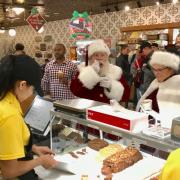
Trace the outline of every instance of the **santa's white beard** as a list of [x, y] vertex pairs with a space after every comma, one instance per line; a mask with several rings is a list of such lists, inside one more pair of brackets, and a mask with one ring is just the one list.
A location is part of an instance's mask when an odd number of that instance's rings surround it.
[[109, 61], [108, 60], [101, 66], [99, 67], [101, 67], [99, 73], [100, 76], [105, 76], [107, 74], [109, 67]]

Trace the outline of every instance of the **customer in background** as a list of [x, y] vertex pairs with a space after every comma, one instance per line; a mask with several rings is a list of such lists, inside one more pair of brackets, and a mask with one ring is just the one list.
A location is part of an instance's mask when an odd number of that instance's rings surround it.
[[150, 62], [151, 68], [156, 78], [155, 79], [150, 85], [147, 90], [141, 98], [138, 104], [137, 109], [138, 111], [140, 103], [145, 99], [151, 99], [152, 101], [152, 109], [160, 114], [161, 122], [162, 127], [171, 128], [171, 126], [173, 118], [180, 116], [180, 90], [179, 92], [180, 86], [180, 75], [176, 75], [179, 69], [180, 62], [180, 58], [178, 56], [168, 52], [164, 52], [158, 51], [153, 54]]
[[18, 55], [25, 54], [24, 49], [24, 45], [20, 43], [17, 43], [15, 46], [15, 51], [14, 55]]
[[158, 51], [159, 49], [159, 45], [156, 43], [152, 43], [151, 46], [153, 51]]
[[42, 78], [44, 76], [45, 70], [46, 65], [51, 61], [48, 59], [44, 59], [44, 63], [45, 64], [41, 65], [42, 74]]
[[130, 51], [128, 45], [121, 45], [121, 53], [119, 57], [118, 57], [116, 61], [116, 65], [120, 67], [123, 71], [123, 74], [125, 79], [128, 83], [130, 86], [132, 81], [132, 76], [130, 72], [130, 64], [128, 60], [128, 55]]
[[[47, 147], [32, 145], [32, 137], [30, 131], [23, 118], [23, 115], [21, 107], [21, 103], [29, 97], [32, 96], [34, 91], [41, 94], [40, 84], [41, 72], [40, 66], [30, 57], [26, 55], [20, 55], [16, 56], [12, 55], [4, 58], [0, 61], [0, 85], [1, 83], [0, 90], [0, 170], [4, 178], [7, 179], [15, 178], [16, 177], [21, 180], [39, 180], [33, 169], [41, 164], [45, 169], [55, 167], [57, 163], [52, 157], [53, 152]], [[32, 152], [33, 152], [39, 156], [35, 159], [33, 159]]]
[[152, 81], [153, 81], [155, 77], [150, 67], [149, 62], [152, 55], [154, 51], [153, 50], [150, 43], [146, 41], [143, 41], [140, 46], [140, 52], [142, 56], [143, 60], [141, 78], [142, 82], [139, 87], [139, 96], [142, 96], [149, 86]]
[[178, 34], [176, 38], [175, 46], [176, 52], [177, 50], [177, 54], [180, 58], [180, 34]]
[[70, 83], [74, 75], [77, 71], [77, 66], [72, 61], [65, 59], [66, 48], [65, 47], [63, 44], [56, 44], [54, 48], [54, 59], [47, 64], [45, 68], [45, 72], [41, 82], [42, 90], [43, 88], [44, 95], [49, 95], [52, 100], [56, 100], [71, 99], [75, 98], [70, 89]]
[[119, 67], [109, 63], [108, 59], [110, 54], [110, 51], [108, 47], [104, 42], [103, 40], [99, 39], [100, 40], [96, 40], [89, 45], [88, 50], [88, 64], [87, 66], [83, 63], [78, 66], [79, 71], [73, 79], [71, 83], [71, 90], [74, 94], [75, 95], [79, 97], [93, 100], [106, 103], [110, 103], [110, 99], [115, 99], [120, 102], [121, 101], [128, 101], [129, 97], [129, 87], [124, 77], [123, 76], [122, 69]]

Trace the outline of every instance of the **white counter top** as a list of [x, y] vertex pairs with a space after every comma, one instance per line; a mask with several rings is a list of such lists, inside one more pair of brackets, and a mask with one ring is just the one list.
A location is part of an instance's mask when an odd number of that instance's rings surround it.
[[[40, 167], [36, 168], [36, 171], [40, 178], [46, 180], [81, 180], [82, 175], [88, 175], [88, 180], [104, 180], [104, 176], [101, 173], [102, 162], [98, 162], [97, 157], [98, 152], [91, 149], [87, 147], [87, 149], [86, 147], [87, 153], [84, 155], [78, 155], [78, 159], [74, 158], [69, 154], [55, 156], [55, 159], [60, 161], [67, 162], [71, 164], [75, 170], [77, 174], [75, 175], [70, 174], [63, 172], [59, 170], [51, 169], [53, 170], [45, 170], [44, 168]], [[143, 159], [139, 161], [132, 166], [118, 173], [114, 173], [113, 176], [113, 180], [130, 180], [134, 179], [137, 180], [141, 180], [148, 179], [149, 176], [161, 170], [164, 165], [165, 161], [156, 157], [150, 155], [145, 153], [143, 153]]]

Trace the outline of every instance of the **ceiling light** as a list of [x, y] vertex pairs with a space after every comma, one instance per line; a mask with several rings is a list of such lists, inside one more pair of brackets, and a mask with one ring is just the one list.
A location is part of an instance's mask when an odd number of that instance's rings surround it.
[[15, 7], [11, 9], [17, 14], [15, 15], [20, 15], [21, 13], [25, 11], [25, 9], [23, 8], [18, 7]]
[[175, 4], [179, 1], [177, 0], [174, 0], [172, 1], [174, 5]]
[[129, 11], [130, 7], [129, 6], [125, 6], [125, 11]]
[[40, 33], [44, 32], [44, 27], [43, 26], [39, 29], [38, 33]]
[[18, 4], [19, 3], [24, 3], [24, 0], [16, 0]]
[[43, 15], [46, 17], [50, 17], [51, 16], [47, 14]]
[[2, 34], [6, 32], [5, 31], [4, 29], [0, 29], [0, 33]]
[[161, 4], [157, 1], [156, 4], [158, 6]]
[[59, 15], [61, 13], [57, 12], [52, 13], [55, 15]]
[[16, 33], [15, 29], [9, 29], [9, 35], [11, 36], [15, 36], [16, 34]]

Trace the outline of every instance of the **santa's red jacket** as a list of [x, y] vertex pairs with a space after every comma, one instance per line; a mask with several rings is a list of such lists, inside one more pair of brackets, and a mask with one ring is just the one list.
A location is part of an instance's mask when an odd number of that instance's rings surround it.
[[119, 102], [127, 102], [129, 99], [130, 89], [127, 83], [122, 74], [122, 71], [120, 67], [110, 64], [109, 65], [107, 69], [104, 73], [103, 75], [110, 78], [111, 80], [111, 89], [109, 90], [105, 88], [100, 86], [100, 77], [91, 66], [86, 66], [83, 63], [78, 67], [79, 71], [73, 79], [72, 78], [70, 89], [71, 87], [71, 90], [75, 96], [83, 98], [97, 101], [105, 103], [109, 103], [111, 99], [115, 99]]

